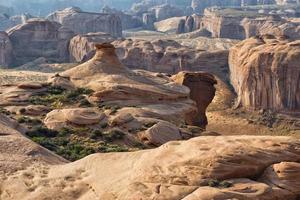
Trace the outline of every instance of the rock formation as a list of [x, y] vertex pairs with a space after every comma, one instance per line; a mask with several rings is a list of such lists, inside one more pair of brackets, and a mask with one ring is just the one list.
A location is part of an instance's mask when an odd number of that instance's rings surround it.
[[181, 72], [176, 75], [175, 75], [171, 78], [177, 83], [187, 86], [190, 90], [190, 98], [193, 100], [197, 103], [198, 113], [198, 118], [194, 119], [195, 121], [191, 122], [191, 124], [205, 128], [208, 123], [206, 115], [206, 110], [208, 106], [212, 101], [215, 95], [216, 90], [213, 85], [217, 84], [217, 82], [215, 78], [210, 74], [203, 72], [192, 72], [194, 73], [186, 72]]
[[[15, 121], [7, 117], [0, 113], [0, 147], [0, 166], [1, 174], [8, 172], [12, 172], [23, 169], [37, 161], [41, 163], [54, 164], [59, 164], [66, 163], [67, 161], [33, 142], [29, 139], [25, 138], [23, 134], [26, 132], [26, 129]], [[1, 193], [0, 195], [1, 199], [4, 198], [10, 198]], [[4, 177], [0, 174], [1, 179]]]
[[269, 109], [277, 111], [284, 111], [288, 110], [294, 112], [300, 109], [300, 86], [299, 82], [300, 72], [300, 40], [292, 41], [287, 40], [284, 38], [277, 38], [267, 35], [262, 37], [256, 37], [245, 40], [238, 44], [230, 50], [229, 59], [231, 82], [235, 89], [238, 95], [237, 105], [257, 109]]
[[[96, 45], [97, 51], [93, 59], [81, 65], [61, 73], [61, 76], [70, 78], [70, 80], [75, 86], [89, 88], [96, 92], [89, 99], [93, 101], [109, 103], [110, 102], [118, 102], [122, 107], [131, 105], [135, 105], [137, 108], [129, 108], [132, 110], [128, 113], [140, 113], [136, 116], [148, 116], [152, 112], [152, 116], [161, 116], [158, 118], [163, 119], [168, 116], [170, 120], [173, 119], [178, 122], [181, 121], [187, 121], [195, 115], [195, 108], [193, 104], [189, 99], [189, 89], [172, 82], [169, 78], [163, 75], [161, 76], [144, 71], [132, 71], [121, 64], [115, 52], [114, 46], [110, 44], [105, 44], [101, 45]], [[145, 103], [149, 104], [147, 109], [140, 109], [139, 106], [145, 106]], [[167, 113], [162, 111], [166, 109], [170, 110]], [[176, 117], [180, 116], [183, 118], [179, 120]], [[181, 108], [177, 107], [181, 104]], [[171, 108], [173, 104], [174, 109]]]
[[8, 14], [0, 14], [0, 30], [2, 30], [4, 31], [9, 29], [17, 25], [26, 23], [26, 21], [32, 18], [34, 18], [33, 16], [29, 14], [25, 14], [13, 16], [9, 16]]
[[299, 22], [293, 20], [288, 18], [284, 18], [277, 14], [270, 16], [267, 14], [255, 13], [256, 11], [249, 10], [231, 9], [225, 9], [209, 8], [211, 9], [206, 9], [203, 16], [195, 15], [190, 16], [186, 18], [184, 22], [181, 22], [181, 25], [177, 27], [180, 33], [189, 32], [200, 29], [205, 29], [211, 33], [212, 37], [237, 39], [242, 40], [253, 36], [267, 34], [272, 34], [278, 36], [287, 36], [293, 39], [299, 39], [300, 35]]
[[12, 55], [13, 51], [11, 42], [6, 32], [0, 32], [0, 66], [5, 66], [5, 67], [9, 66], [12, 62]]
[[[72, 199], [80, 199], [85, 200], [98, 198], [108, 200], [113, 199], [117, 200], [142, 199], [167, 199], [171, 200], [182, 199], [186, 200], [233, 199], [251, 199], [264, 200], [285, 199], [296, 200], [299, 195], [299, 145], [299, 141], [286, 137], [272, 137], [238, 136], [226, 137], [222, 136], [216, 137], [200, 137], [185, 141], [170, 142], [157, 149], [128, 153], [100, 154], [93, 155], [76, 162], [67, 164], [54, 158], [51, 154], [42, 153], [41, 149], [37, 149], [33, 152], [20, 150], [17, 154], [10, 154], [17, 151], [14, 147], [8, 157], [7, 153], [11, 149], [3, 142], [9, 139], [18, 147], [24, 145], [19, 140], [28, 140], [20, 136], [1, 136], [1, 149], [0, 156], [5, 163], [11, 163], [12, 168], [6, 165], [1, 165], [1, 171], [16, 169], [21, 160], [20, 157], [28, 158], [26, 164], [12, 175], [7, 174], [1, 175], [2, 180], [0, 184], [2, 190], [1, 199], [5, 200], [20, 199], [45, 199], [50, 198], [71, 200]], [[47, 162], [34, 161], [38, 156]], [[30, 145], [34, 145], [31, 141], [27, 141]]]
[[192, 48], [184, 46], [173, 40], [155, 40], [151, 41], [141, 40], [136, 40], [117, 40], [112, 43], [117, 49], [118, 56], [122, 63], [128, 67], [136, 69], [136, 68], [143, 69], [151, 71], [167, 73], [174, 74], [178, 72], [183, 70], [192, 71], [205, 71], [219, 75], [223, 73], [220, 71], [227, 69], [228, 61], [228, 50], [214, 51], [209, 51], [199, 50]]
[[164, 5], [155, 6], [157, 7], [152, 8], [155, 14], [157, 21], [160, 21], [168, 18], [175, 17], [183, 16], [184, 14], [182, 10], [176, 7], [172, 6], [168, 4], [162, 4]]
[[278, 17], [270, 17], [253, 19], [249, 19], [247, 18], [242, 21], [242, 24], [245, 30], [246, 38], [252, 37], [252, 36], [269, 34], [277, 36], [285, 36], [291, 39], [300, 39], [300, 24], [299, 22], [295, 22], [284, 19], [277, 16]]
[[105, 6], [106, 7], [102, 8], [102, 13], [109, 14], [114, 14], [120, 17], [122, 24], [122, 28], [123, 30], [137, 28], [142, 26], [142, 19], [140, 17], [125, 13], [116, 9]]
[[19, 25], [9, 30], [8, 33], [10, 39], [13, 47], [13, 54], [14, 60], [13, 64], [18, 66], [34, 60], [40, 57], [46, 57], [49, 61], [58, 62], [65, 62], [69, 60], [68, 49], [68, 45], [69, 41], [74, 35], [74, 33], [68, 29], [55, 22], [51, 22], [47, 20], [39, 19], [34, 19], [27, 21], [27, 23]]
[[68, 28], [77, 34], [84, 34], [92, 32], [103, 32], [108, 33], [116, 37], [122, 37], [122, 23], [120, 17], [114, 14], [92, 13], [84, 12], [77, 8], [72, 7], [59, 11], [57, 11], [49, 15], [46, 19], [57, 22], [61, 24], [65, 27]]
[[154, 30], [154, 24], [156, 21], [155, 15], [152, 13], [144, 13], [143, 16], [143, 28], [149, 30]]
[[98, 33], [90, 33], [82, 35], [78, 35], [71, 39], [69, 44], [70, 60], [72, 62], [81, 62], [87, 59], [86, 57], [89, 56], [90, 52], [94, 51], [95, 47], [95, 44], [100, 43], [111, 42], [116, 39], [109, 34], [100, 32]]

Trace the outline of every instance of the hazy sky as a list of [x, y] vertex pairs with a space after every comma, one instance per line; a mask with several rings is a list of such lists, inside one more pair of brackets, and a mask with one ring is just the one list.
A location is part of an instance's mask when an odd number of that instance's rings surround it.
[[86, 11], [90, 11], [99, 12], [104, 5], [108, 5], [108, 6], [117, 8], [121, 10], [126, 10], [130, 9], [131, 5], [135, 2], [142, 1], [140, 0], [0, 0], [0, 4], [3, 5], [13, 7], [15, 11], [15, 14], [18, 14], [26, 12], [30, 13], [34, 15], [42, 15], [40, 16], [46, 15], [53, 11], [67, 7], [74, 6], [80, 7], [82, 9]]

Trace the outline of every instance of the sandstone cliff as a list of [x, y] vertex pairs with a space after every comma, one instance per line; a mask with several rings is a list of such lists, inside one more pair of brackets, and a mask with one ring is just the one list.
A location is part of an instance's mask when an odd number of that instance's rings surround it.
[[95, 50], [95, 44], [100, 43], [111, 42], [115, 40], [116, 38], [106, 33], [99, 32], [97, 33], [90, 33], [76, 36], [70, 40], [69, 48], [70, 56], [70, 62], [81, 62], [87, 59], [87, 55], [88, 57], [90, 53], [91, 52]]
[[5, 32], [0, 32], [0, 66], [5, 66], [5, 67], [9, 66], [12, 62], [12, 58], [13, 50], [12, 45], [7, 33]]
[[181, 24], [180, 28], [178, 24], [176, 29], [180, 30], [179, 33], [189, 32], [200, 29], [210, 32], [212, 37], [238, 39], [242, 40], [253, 36], [266, 34], [270, 34], [278, 36], [287, 36], [293, 39], [300, 39], [300, 33], [299, 22], [294, 20], [291, 18], [286, 18], [282, 17], [278, 14], [273, 15], [275, 16], [270, 16], [253, 11], [244, 11], [237, 9], [212, 9], [206, 9], [203, 16], [196, 15], [188, 16]]
[[92, 13], [84, 12], [77, 8], [71, 7], [73, 8], [66, 8], [65, 10], [57, 11], [51, 14], [46, 18], [49, 20], [54, 21], [59, 23], [73, 31], [77, 34], [83, 34], [93, 32], [105, 32], [110, 34], [116, 37], [122, 37], [122, 23], [120, 17], [114, 14]]
[[190, 123], [196, 126], [202, 126], [204, 129], [208, 123], [208, 121], [206, 115], [206, 110], [209, 105], [212, 101], [215, 96], [216, 88], [215, 90], [214, 85], [218, 83], [217, 82], [214, 76], [210, 74], [203, 72], [181, 72], [176, 75], [175, 75], [171, 78], [177, 83], [187, 86], [190, 90], [190, 98], [196, 102], [198, 111], [197, 118], [196, 118], [192, 120], [195, 120]]
[[257, 109], [269, 109], [279, 111], [285, 110], [296, 111], [300, 110], [300, 65], [300, 40], [292, 41], [286, 40], [283, 38], [276, 38], [273, 36], [264, 36], [262, 37], [250, 38], [238, 44], [230, 50], [229, 59], [230, 72], [231, 82], [235, 89], [238, 95], [238, 99], [237, 104], [246, 107]]
[[28, 21], [24, 24], [19, 25], [13, 28], [8, 31], [9, 38], [11, 41], [13, 48], [13, 55], [14, 57], [13, 64], [18, 66], [34, 60], [40, 57], [44, 57], [53, 62], [65, 62], [69, 60], [68, 51], [68, 41], [75, 35], [72, 31], [62, 26], [58, 23], [46, 20], [40, 19], [34, 19]]
[[151, 71], [168, 73], [173, 74], [177, 73], [182, 70], [191, 71], [205, 71], [216, 74], [221, 76], [223, 74], [222, 70], [226, 70], [228, 65], [228, 51], [226, 50], [206, 51], [188, 47], [184, 46], [177, 42], [173, 40], [154, 40], [152, 41], [140, 40], [118, 40], [111, 43], [116, 46], [118, 56], [123, 64], [131, 68], [135, 68], [144, 69]]

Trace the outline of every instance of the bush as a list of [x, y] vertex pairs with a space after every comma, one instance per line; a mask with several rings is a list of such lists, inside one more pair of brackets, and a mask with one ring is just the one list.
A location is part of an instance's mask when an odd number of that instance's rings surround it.
[[126, 152], [128, 151], [128, 147], [127, 149], [126, 147], [113, 144], [106, 144], [102, 145], [98, 147], [98, 151], [103, 153], [118, 152]]
[[42, 121], [38, 119], [34, 118], [31, 118], [24, 116], [20, 117], [17, 119], [17, 122], [22, 124], [24, 123], [34, 125], [34, 126], [42, 124]]
[[232, 187], [232, 183], [227, 181], [210, 180], [209, 180], [208, 182], [208, 186], [213, 187], [223, 188], [227, 188]]
[[73, 91], [67, 91], [63, 89], [59, 88], [50, 87], [45, 93], [38, 95], [30, 97], [29, 100], [30, 103], [36, 105], [45, 105], [47, 106], [51, 105], [55, 108], [59, 108], [63, 105], [67, 103], [74, 103], [82, 101], [81, 103], [82, 103], [87, 106], [87, 102], [84, 101], [85, 97], [82, 95], [89, 95], [93, 93], [94, 91], [89, 89], [81, 88], [79, 88]]
[[90, 134], [90, 138], [92, 139], [96, 139], [100, 137], [102, 137], [103, 134], [102, 131], [98, 130], [93, 130]]
[[4, 108], [0, 107], [0, 113], [4, 114], [5, 115], [9, 115], [12, 113]]
[[120, 130], [116, 129], [112, 129], [114, 130], [110, 130], [110, 131], [103, 134], [103, 139], [107, 142], [111, 142], [115, 140], [123, 139], [126, 134]]
[[47, 128], [40, 126], [36, 127], [35, 127], [31, 130], [26, 133], [26, 135], [32, 138], [35, 137], [44, 137], [49, 138], [56, 137], [58, 134], [58, 132], [54, 130], [51, 130]]

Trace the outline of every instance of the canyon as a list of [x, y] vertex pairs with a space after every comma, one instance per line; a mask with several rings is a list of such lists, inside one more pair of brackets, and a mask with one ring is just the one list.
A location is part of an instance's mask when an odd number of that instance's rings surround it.
[[297, 200], [300, 195], [300, 57], [299, 1], [210, 0], [104, 0], [97, 2], [93, 0], [52, 1], [38, 0], [4, 2], [0, 1], [0, 68], [0, 200], [25, 199], [88, 200], [92, 199], [115, 200], [148, 200], [152, 199], [173, 200], [249, 199], [264, 200]]

